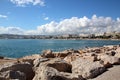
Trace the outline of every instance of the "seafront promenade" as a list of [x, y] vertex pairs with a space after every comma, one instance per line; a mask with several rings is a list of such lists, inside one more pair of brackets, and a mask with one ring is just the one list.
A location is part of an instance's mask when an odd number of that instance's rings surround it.
[[59, 52], [54, 52], [51, 50], [46, 50], [42, 51], [42, 54], [34, 54], [30, 56], [26, 56], [19, 58], [6, 58], [1, 56], [0, 59], [0, 80], [9, 80], [13, 79], [24, 80], [109, 80], [119, 80], [120, 78], [119, 74], [120, 66], [120, 45], [106, 45], [108, 46], [98, 47], [87, 47], [84, 49], [77, 49], [79, 50], [70, 49]]

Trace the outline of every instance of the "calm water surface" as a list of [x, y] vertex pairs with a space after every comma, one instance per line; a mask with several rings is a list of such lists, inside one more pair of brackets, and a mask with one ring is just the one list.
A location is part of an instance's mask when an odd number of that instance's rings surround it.
[[47, 40], [31, 39], [6, 39], [8, 40], [4, 39], [1, 39], [0, 42], [0, 56], [11, 57], [16, 58], [28, 55], [34, 54], [36, 53], [40, 54], [42, 50], [50, 49], [54, 51], [61, 51], [67, 49], [73, 48], [74, 49], [78, 49], [85, 48], [85, 46], [92, 47], [98, 46], [109, 45], [116, 45], [120, 44], [120, 39], [119, 41], [117, 40]]

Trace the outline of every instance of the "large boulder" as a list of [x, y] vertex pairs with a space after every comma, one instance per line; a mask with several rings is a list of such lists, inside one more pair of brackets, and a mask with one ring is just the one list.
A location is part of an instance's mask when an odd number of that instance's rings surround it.
[[20, 62], [28, 62], [32, 65], [33, 65], [33, 61], [38, 58], [43, 58], [38, 54], [32, 54], [34, 55], [27, 56], [21, 57], [23, 58], [18, 58], [17, 61]]
[[39, 66], [41, 67], [38, 67], [37, 71], [36, 69], [35, 75], [33, 79], [34, 80], [53, 80], [54, 77], [55, 79], [55, 77], [59, 80], [61, 79], [62, 80], [61, 77], [57, 77], [59, 76], [60, 76], [60, 75], [57, 70], [51, 67], [43, 66]]
[[97, 77], [93, 79], [89, 79], [92, 80], [120, 80], [120, 66], [118, 65], [116, 66], [114, 66], [110, 68], [105, 72]]
[[40, 63], [35, 72], [35, 76], [34, 76], [33, 80], [80, 80], [84, 79], [80, 76], [79, 77], [77, 76], [73, 76], [71, 72], [71, 68], [72, 66], [71, 65], [67, 63], [63, 60], [59, 58], [56, 58], [54, 59]]
[[104, 55], [100, 55], [99, 54], [98, 59], [104, 62], [102, 63], [105, 65], [112, 64], [110, 65], [115, 64], [120, 64], [120, 59], [118, 57], [106, 55], [107, 54], [102, 54]]
[[73, 75], [70, 73], [60, 72], [54, 68], [52, 67], [44, 66], [40, 66], [37, 70], [35, 77], [34, 76], [33, 80], [84, 80], [82, 76], [77, 76]]
[[100, 64], [100, 62], [99, 61], [93, 62], [87, 59], [79, 58], [80, 59], [76, 59], [76, 60], [72, 62], [72, 73], [78, 75], [82, 75], [83, 77], [88, 79], [89, 78], [93, 78], [104, 72], [106, 70], [104, 66]]
[[34, 78], [34, 73], [32, 69], [32, 65], [28, 63], [6, 63], [2, 65], [0, 65], [0, 76], [1, 78], [10, 79], [16, 79], [23, 80], [21, 79], [25, 80], [23, 79], [28, 80], [32, 80], [33, 76]]
[[53, 67], [54, 68], [60, 72], [71, 72], [71, 70], [72, 66], [65, 61], [59, 58], [55, 58], [53, 59], [40, 64], [39, 66], [41, 66], [45, 65], [49, 67]]

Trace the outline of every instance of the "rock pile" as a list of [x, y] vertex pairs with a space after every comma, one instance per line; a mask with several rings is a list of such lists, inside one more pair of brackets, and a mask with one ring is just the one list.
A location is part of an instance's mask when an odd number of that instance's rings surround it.
[[109, 46], [97, 47], [91, 48], [87, 48], [83, 50], [75, 50], [71, 49], [60, 52], [54, 52], [50, 50], [44, 50], [42, 54], [37, 54], [30, 56], [23, 57], [23, 58], [16, 59], [15, 58], [13, 62], [12, 59], [8, 60], [10, 59], [5, 60], [4, 58], [0, 57], [0, 80], [15, 80], [13, 79], [22, 80], [82, 80], [93, 79], [98, 76], [105, 72], [111, 67], [115, 65], [119, 65], [120, 63], [120, 46], [116, 45], [111, 45]]

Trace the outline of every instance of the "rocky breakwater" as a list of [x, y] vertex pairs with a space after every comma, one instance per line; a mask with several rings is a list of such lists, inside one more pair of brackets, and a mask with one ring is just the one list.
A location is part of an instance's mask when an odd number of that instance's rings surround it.
[[[118, 45], [111, 45], [107, 46], [99, 47], [88, 48], [81, 50], [75, 50], [71, 49], [59, 52], [54, 52], [50, 50], [45, 50], [41, 53], [43, 54], [37, 54], [30, 56], [26, 56], [21, 58], [15, 59], [6, 59], [2, 57], [0, 59], [0, 80], [39, 80], [89, 80], [87, 79], [93, 80], [91, 79], [97, 80], [96, 76], [97, 77], [101, 75], [106, 72], [110, 72], [109, 71], [107, 71], [115, 65], [119, 66], [120, 64], [120, 46]], [[113, 79], [116, 80], [120, 80], [118, 79]]]

